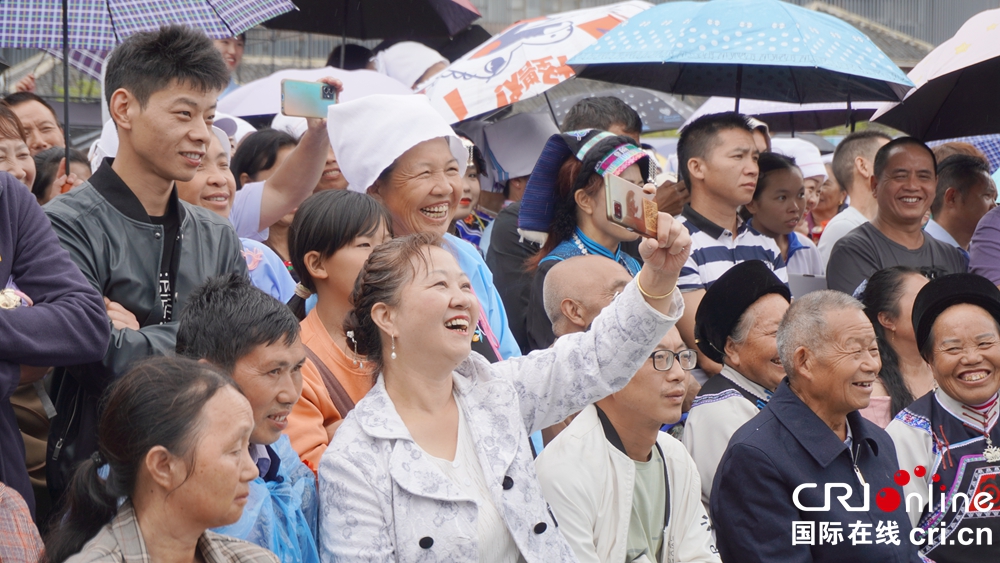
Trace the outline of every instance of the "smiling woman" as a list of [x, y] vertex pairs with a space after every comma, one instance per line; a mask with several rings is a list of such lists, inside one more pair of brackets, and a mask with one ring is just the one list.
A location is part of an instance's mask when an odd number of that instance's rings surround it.
[[[981, 560], [995, 556], [995, 547], [958, 545], [969, 527], [1000, 531], [1000, 501], [995, 484], [1000, 464], [1000, 427], [997, 423], [1000, 407], [997, 394], [1000, 381], [1000, 291], [992, 282], [973, 274], [954, 274], [931, 280], [918, 293], [913, 305], [912, 320], [917, 345], [934, 373], [938, 388], [909, 405], [886, 427], [896, 446], [900, 467], [907, 470], [919, 465], [934, 470], [916, 474], [904, 488], [906, 498], [913, 495], [921, 500], [917, 503], [906, 503], [913, 526], [942, 526], [943, 534], [921, 547], [921, 554], [938, 562]], [[951, 502], [956, 492], [967, 493], [965, 502]], [[936, 498], [928, 498], [928, 492], [933, 485]], [[949, 494], [937, 496], [939, 486]], [[979, 497], [981, 508], [971, 503]], [[985, 502], [976, 494], [986, 492]]]
[[332, 106], [329, 111], [328, 129], [332, 147], [350, 190], [368, 193], [384, 205], [392, 219], [392, 231], [395, 235], [426, 234], [441, 236], [457, 258], [461, 268], [469, 278], [474, 296], [484, 313], [475, 331], [481, 336], [474, 343], [475, 348], [493, 361], [519, 356], [521, 351], [509, 329], [505, 308], [493, 284], [492, 275], [475, 246], [450, 234], [446, 234], [461, 197], [469, 152], [460, 139], [431, 105], [425, 96], [404, 96], [373, 95], [357, 100]]
[[633, 282], [593, 321], [589, 332], [565, 335], [550, 349], [493, 364], [471, 351], [481, 310], [470, 280], [454, 257], [453, 250], [436, 235], [425, 233], [396, 238], [374, 249], [358, 276], [351, 299], [354, 308], [343, 325], [376, 378], [374, 386], [338, 428], [320, 463], [321, 523], [321, 555], [324, 560], [488, 560], [508, 563], [574, 560], [573, 556], [541, 494], [527, 436], [626, 386], [683, 311], [683, 300], [674, 288], [690, 242], [687, 232], [666, 213], [658, 216], [659, 240], [644, 243], [643, 289]]
[[0, 171], [8, 172], [19, 181], [27, 186], [32, 186], [35, 177], [36, 169], [27, 144], [27, 138], [20, 120], [6, 105], [0, 103]]

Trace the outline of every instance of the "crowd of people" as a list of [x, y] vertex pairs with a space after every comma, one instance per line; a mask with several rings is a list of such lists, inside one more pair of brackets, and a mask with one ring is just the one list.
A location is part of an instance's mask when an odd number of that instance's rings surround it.
[[[0, 524], [0, 559], [7, 561], [285, 561], [844, 562], [990, 561], [1000, 550], [1000, 288], [1000, 210], [986, 155], [961, 142], [937, 146], [871, 129], [849, 134], [829, 156], [802, 139], [772, 139], [766, 124], [735, 112], [701, 116], [679, 132], [676, 175], [642, 139], [640, 114], [616, 97], [584, 98], [557, 128], [548, 116], [518, 115], [499, 123], [450, 126], [423, 95], [371, 95], [331, 106], [328, 116], [238, 134], [235, 119], [215, 117], [217, 99], [232, 89], [243, 38], [213, 42], [197, 30], [170, 26], [128, 37], [109, 56], [104, 87], [112, 122], [89, 156], [66, 148], [58, 118], [45, 99], [27, 91], [8, 95], [0, 106]], [[433, 51], [401, 43], [383, 51], [345, 57], [418, 86], [447, 63]], [[613, 176], [632, 184], [657, 204], [656, 231], [643, 237], [617, 222], [608, 190]]]

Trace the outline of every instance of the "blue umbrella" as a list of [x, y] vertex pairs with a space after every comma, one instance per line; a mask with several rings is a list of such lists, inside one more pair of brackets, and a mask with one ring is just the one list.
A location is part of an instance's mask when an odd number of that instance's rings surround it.
[[644, 11], [608, 32], [597, 42], [568, 61], [580, 77], [619, 83], [679, 94], [735, 97], [738, 110], [740, 97], [798, 103], [857, 101], [898, 101], [911, 89], [911, 81], [868, 37], [847, 23], [834, 17], [776, 0], [714, 0], [709, 2], [669, 2]]

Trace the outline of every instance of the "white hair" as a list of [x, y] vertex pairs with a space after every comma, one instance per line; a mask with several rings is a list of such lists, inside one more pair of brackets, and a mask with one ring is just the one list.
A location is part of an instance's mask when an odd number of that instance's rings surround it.
[[832, 290], [823, 290], [810, 293], [793, 301], [783, 318], [777, 332], [777, 346], [780, 359], [787, 375], [793, 377], [793, 358], [796, 350], [801, 347], [814, 350], [822, 347], [824, 342], [830, 341], [835, 335], [828, 334], [827, 320], [830, 312], [846, 310], [864, 310], [862, 303], [848, 294]]

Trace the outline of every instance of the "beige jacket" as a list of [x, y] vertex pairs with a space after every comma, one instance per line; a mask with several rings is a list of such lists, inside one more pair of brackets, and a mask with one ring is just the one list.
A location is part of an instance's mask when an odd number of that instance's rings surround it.
[[[536, 460], [536, 469], [544, 496], [554, 511], [560, 530], [582, 563], [617, 563], [625, 560], [635, 474], [634, 462], [608, 441], [595, 407], [591, 405], [584, 409], [543, 451]], [[664, 546], [660, 563], [718, 563], [720, 559], [714, 544], [708, 517], [701, 503], [701, 487], [697, 469], [683, 445], [671, 436], [661, 432], [657, 441], [663, 453], [667, 473], [670, 499], [670, 516], [663, 535]]]

